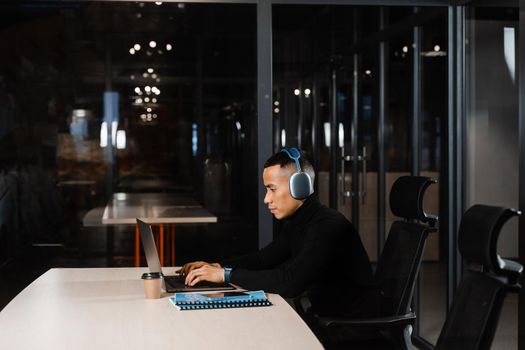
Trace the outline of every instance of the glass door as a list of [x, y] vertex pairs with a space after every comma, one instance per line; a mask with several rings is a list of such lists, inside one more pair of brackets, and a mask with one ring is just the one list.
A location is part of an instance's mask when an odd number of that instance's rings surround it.
[[[337, 126], [338, 144], [340, 150], [339, 161], [340, 165], [338, 177], [338, 209], [354, 224], [360, 235], [364, 246], [371, 260], [375, 262], [378, 258], [378, 125], [379, 83], [378, 50], [376, 44], [348, 55], [344, 59], [341, 77], [337, 85], [337, 109], [339, 121]], [[354, 19], [353, 40], [356, 43], [378, 31], [379, 8], [361, 7], [355, 7], [352, 14]]]
[[[341, 153], [338, 175], [338, 209], [356, 226], [371, 260], [376, 263], [392, 223], [400, 218], [394, 217], [390, 210], [389, 196], [392, 185], [400, 176], [411, 175], [427, 176], [439, 182], [426, 192], [424, 207], [427, 212], [439, 215], [440, 207], [446, 186], [441, 183], [446, 145], [441, 133], [446, 127], [447, 115], [447, 19], [445, 8], [426, 8], [401, 7], [397, 8], [355, 8], [354, 47], [359, 49], [342, 61], [346, 63], [338, 72], [336, 108], [337, 112], [339, 145]], [[438, 224], [438, 231], [428, 238], [421, 271], [419, 286], [416, 290], [413, 309], [418, 313], [417, 335], [430, 342], [435, 342], [446, 315], [446, 276], [447, 260], [441, 249], [446, 236]], [[380, 38], [369, 44], [369, 37]], [[408, 26], [399, 26], [398, 23], [412, 23]]]
[[[465, 34], [466, 44], [465, 53], [466, 69], [465, 73], [466, 125], [465, 141], [466, 161], [465, 168], [466, 172], [465, 191], [466, 197], [465, 210], [475, 204], [482, 204], [519, 208], [519, 122], [518, 55], [519, 10], [517, 6], [504, 5], [497, 1], [474, 1], [466, 8], [465, 19]], [[510, 294], [505, 300], [493, 344], [493, 349], [518, 349], [518, 295]], [[511, 220], [502, 230], [498, 243], [498, 254], [507, 259], [518, 259], [518, 220]]]

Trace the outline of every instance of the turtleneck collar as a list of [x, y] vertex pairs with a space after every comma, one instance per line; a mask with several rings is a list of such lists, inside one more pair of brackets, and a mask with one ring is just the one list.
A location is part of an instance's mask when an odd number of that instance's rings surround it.
[[299, 225], [308, 221], [308, 220], [316, 211], [321, 205], [320, 201], [315, 194], [313, 194], [307, 198], [294, 214], [284, 219], [290, 223], [295, 226]]

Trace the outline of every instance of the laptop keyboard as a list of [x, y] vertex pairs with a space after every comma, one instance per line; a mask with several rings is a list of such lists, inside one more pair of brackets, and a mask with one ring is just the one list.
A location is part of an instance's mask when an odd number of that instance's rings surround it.
[[171, 276], [164, 276], [164, 280], [168, 283], [172, 284], [173, 285], [180, 284], [184, 284], [185, 280], [185, 276], [181, 275], [173, 275]]

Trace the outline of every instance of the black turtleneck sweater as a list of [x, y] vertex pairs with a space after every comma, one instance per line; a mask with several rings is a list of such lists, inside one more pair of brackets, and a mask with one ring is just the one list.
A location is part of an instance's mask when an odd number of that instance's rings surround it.
[[231, 282], [249, 290], [264, 290], [268, 292], [277, 293], [284, 297], [296, 297], [306, 291], [315, 310], [320, 313], [332, 314], [341, 308], [341, 303], [348, 305], [352, 299], [359, 300], [361, 295], [372, 283], [372, 272], [369, 259], [358, 234], [352, 224], [340, 213], [321, 204], [316, 196], [310, 196], [292, 216], [279, 221], [276, 237], [270, 244], [259, 251], [223, 262], [223, 264], [235, 266], [231, 276]]

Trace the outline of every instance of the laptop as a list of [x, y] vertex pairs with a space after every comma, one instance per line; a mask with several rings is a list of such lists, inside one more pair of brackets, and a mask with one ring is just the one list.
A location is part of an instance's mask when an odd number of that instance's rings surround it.
[[166, 292], [171, 293], [180, 292], [226, 290], [237, 289], [229, 283], [216, 283], [205, 281], [199, 282], [193, 286], [188, 286], [184, 284], [185, 276], [181, 275], [176, 275], [166, 276], [162, 274], [161, 266], [156, 246], [154, 240], [153, 233], [150, 225], [137, 218], [136, 220], [139, 230], [141, 241], [144, 248], [146, 259], [150, 272], [160, 272], [163, 277], [163, 281]]

